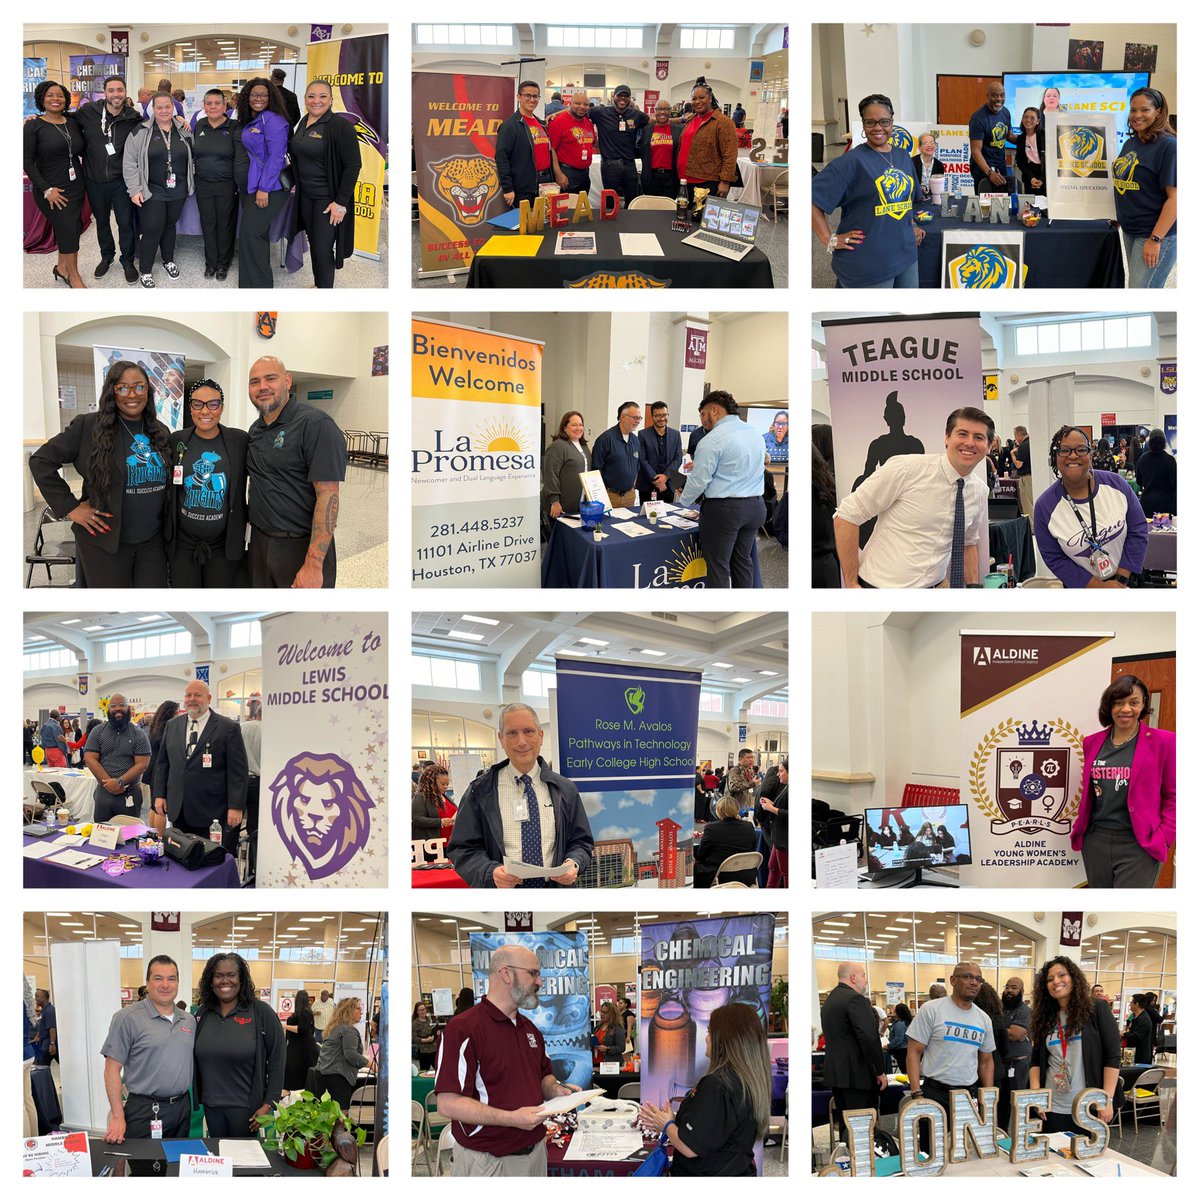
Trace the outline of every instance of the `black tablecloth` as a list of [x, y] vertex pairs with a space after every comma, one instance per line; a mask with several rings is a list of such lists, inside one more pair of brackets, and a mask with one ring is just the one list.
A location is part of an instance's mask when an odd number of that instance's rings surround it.
[[[140, 1139], [127, 1139], [119, 1144], [107, 1145], [100, 1134], [89, 1136], [89, 1149], [94, 1175], [98, 1175], [102, 1168], [135, 1160], [161, 1163], [161, 1175], [179, 1176], [179, 1162], [169, 1163], [164, 1161], [163, 1141], [148, 1138]], [[270, 1167], [248, 1168], [233, 1167], [234, 1176], [296, 1176], [323, 1177], [319, 1168], [305, 1169], [298, 1168], [283, 1156], [265, 1149]], [[203, 1138], [204, 1143], [213, 1155], [218, 1153], [220, 1138]], [[118, 1151], [130, 1157], [118, 1157], [105, 1152]]]
[[989, 522], [989, 553], [997, 565], [1006, 564], [1011, 553], [1013, 564], [1013, 576], [1017, 582], [1023, 582], [1036, 574], [1036, 561], [1030, 523], [1024, 516], [1006, 520]]
[[[998, 230], [1025, 231], [1024, 262], [1028, 269], [1024, 283], [1025, 288], [1069, 287], [1074, 288], [1124, 288], [1125, 280], [1118, 230], [1105, 220], [1048, 222], [1044, 217], [1037, 226], [1029, 229], [1012, 218], [1009, 225], [981, 225], [935, 215], [933, 221], [923, 225], [925, 237], [919, 250], [918, 262], [920, 287], [937, 289], [940, 284], [943, 234], [947, 231], [966, 230], [981, 233]], [[940, 210], [925, 208], [936, 213]]]
[[628, 1084], [640, 1084], [641, 1079], [640, 1072], [623, 1072], [616, 1075], [603, 1075], [597, 1070], [593, 1077], [592, 1086], [603, 1088], [606, 1098], [617, 1099], [619, 1089]]
[[[672, 231], [673, 211], [621, 211], [614, 220], [565, 226], [567, 232], [597, 232], [596, 255], [554, 255], [559, 229], [544, 227], [542, 244], [534, 258], [474, 256], [466, 286], [481, 288], [511, 287], [522, 288], [562, 287], [572, 283], [588, 287], [629, 287], [770, 288], [774, 284], [769, 260], [757, 247], [738, 262], [681, 243], [686, 234]], [[655, 233], [663, 251], [663, 257], [646, 256], [626, 257], [621, 252], [620, 233]], [[515, 236], [497, 231], [499, 237]]]

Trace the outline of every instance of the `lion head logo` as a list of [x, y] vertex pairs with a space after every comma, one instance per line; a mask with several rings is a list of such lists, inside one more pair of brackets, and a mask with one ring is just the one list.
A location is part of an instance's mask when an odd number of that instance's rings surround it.
[[1085, 177], [1095, 170], [1101, 168], [1104, 143], [1103, 137], [1096, 129], [1085, 126], [1071, 126], [1059, 132], [1059, 152], [1061, 157], [1069, 160], [1069, 167], [1077, 175]]
[[343, 869], [367, 843], [370, 831], [370, 811], [375, 805], [350, 764], [335, 754], [303, 753], [287, 761], [271, 785], [271, 811], [274, 824], [289, 854], [300, 861], [311, 879], [322, 879]]
[[428, 165], [434, 176], [436, 191], [454, 212], [457, 222], [464, 226], [474, 226], [483, 222], [488, 205], [500, 193], [500, 185], [494, 161], [482, 155], [454, 156]]
[[1112, 165], [1114, 186], [1119, 196], [1130, 190], [1140, 190], [1139, 185], [1134, 182], [1134, 177], [1139, 161], [1136, 151], [1131, 151], [1114, 159]]
[[891, 147], [911, 157], [915, 152], [915, 143], [911, 132], [902, 126], [896, 125], [893, 129], [891, 140]]
[[972, 247], [963, 255], [951, 261], [949, 265], [953, 287], [978, 289], [1007, 288], [1012, 286], [1016, 268], [1014, 263], [993, 246], [978, 245]]
[[877, 215], [888, 215], [898, 220], [904, 218], [910, 210], [914, 183], [914, 178], [910, 172], [901, 170], [894, 166], [889, 166], [875, 181], [882, 208], [877, 211]]

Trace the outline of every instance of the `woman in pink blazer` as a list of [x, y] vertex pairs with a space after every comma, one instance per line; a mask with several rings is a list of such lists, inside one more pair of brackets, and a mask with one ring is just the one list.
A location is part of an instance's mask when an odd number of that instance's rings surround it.
[[1084, 784], [1079, 813], [1071, 833], [1071, 846], [1082, 854], [1089, 887], [1152, 888], [1175, 840], [1175, 734], [1143, 723], [1150, 715], [1149, 690], [1139, 678], [1126, 674], [1112, 683], [1100, 698], [1099, 719], [1103, 729], [1084, 738]]

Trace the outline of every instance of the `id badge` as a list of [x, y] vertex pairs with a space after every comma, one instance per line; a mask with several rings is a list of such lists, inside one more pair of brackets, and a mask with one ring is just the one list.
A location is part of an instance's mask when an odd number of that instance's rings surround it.
[[205, 752], [202, 756], [202, 766], [205, 770], [211, 768], [213, 764], [213, 755], [209, 752]]
[[159, 1119], [150, 1121], [151, 1138], [161, 1140], [163, 1135], [163, 1122]]
[[73, 166], [69, 166], [68, 175], [69, 181], [74, 182], [76, 178], [76, 174], [75, 169]]
[[1117, 574], [1117, 568], [1108, 552], [1097, 550], [1090, 555], [1090, 560], [1093, 570], [1100, 579], [1106, 581], [1111, 579]]
[[619, 132], [626, 132], [626, 122], [620, 119], [618, 127]]
[[109, 140], [105, 145], [105, 150], [108, 155], [112, 157], [116, 153], [114, 144]]
[[528, 820], [529, 815], [527, 802], [523, 797], [514, 805], [513, 814], [513, 819], [518, 822], [523, 822]]
[[125, 801], [125, 808], [130, 809], [134, 808], [134, 800], [133, 796], [127, 793], [124, 799]]
[[1015, 1079], [1015, 1067], [1011, 1065], [1008, 1069], [1007, 1075], [1009, 1079]]
[[173, 471], [173, 485], [182, 485], [184, 478], [184, 469], [181, 463], [174, 466]]
[[166, 186], [169, 191], [176, 187], [176, 176], [173, 171], [166, 175]]

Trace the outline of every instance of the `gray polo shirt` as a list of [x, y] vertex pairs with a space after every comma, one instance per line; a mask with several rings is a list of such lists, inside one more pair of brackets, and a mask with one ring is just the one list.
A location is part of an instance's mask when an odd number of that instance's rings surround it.
[[132, 766], [136, 757], [151, 755], [151, 747], [147, 733], [141, 726], [131, 723], [119, 732], [112, 721], [104, 721], [93, 729], [84, 746], [84, 753], [97, 753], [102, 767], [114, 778], [122, 777]]
[[101, 1050], [101, 1055], [123, 1064], [125, 1089], [128, 1093], [164, 1098], [185, 1093], [192, 1085], [195, 1032], [195, 1017], [174, 1008], [171, 1016], [162, 1016], [147, 998], [120, 1010], [113, 1015], [109, 1031]]
[[995, 1042], [991, 1020], [983, 1010], [973, 1004], [966, 1010], [959, 1007], [951, 996], [927, 1002], [921, 1006], [908, 1030], [908, 1039], [925, 1045], [921, 1066], [922, 1076], [936, 1080], [948, 1086], [970, 1086], [978, 1081], [979, 1052], [995, 1052]]

